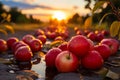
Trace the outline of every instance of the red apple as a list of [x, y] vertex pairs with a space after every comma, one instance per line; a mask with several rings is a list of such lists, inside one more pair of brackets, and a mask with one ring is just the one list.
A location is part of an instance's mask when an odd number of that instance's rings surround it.
[[28, 46], [29, 45], [23, 42], [22, 44], [22, 42], [18, 44], [14, 47], [14, 52], [20, 47], [24, 46]]
[[101, 33], [101, 31], [99, 30], [95, 30], [94, 33], [97, 34]]
[[19, 42], [15, 42], [12, 46], [12, 48], [11, 48], [13, 52], [15, 51], [15, 47], [19, 44], [24, 44], [24, 42], [22, 41], [17, 41]]
[[79, 61], [77, 57], [75, 57], [77, 56], [72, 53], [68, 51], [63, 51], [59, 54], [58, 55], [56, 58], [55, 63], [56, 67], [59, 72], [73, 72], [77, 70], [79, 65]]
[[59, 40], [64, 41], [63, 37], [59, 36], [57, 36], [54, 40], [54, 41]]
[[87, 29], [85, 29], [84, 32], [85, 35], [88, 35], [91, 31]]
[[101, 44], [105, 44], [109, 46], [111, 51], [111, 55], [113, 55], [117, 52], [119, 47], [119, 43], [116, 39], [108, 38], [107, 39], [103, 39], [100, 43]]
[[92, 40], [88, 39], [87, 39], [90, 45], [90, 50], [93, 50], [94, 48], [94, 42]]
[[45, 34], [43, 30], [41, 29], [37, 29], [34, 34], [35, 36], [44, 35]]
[[32, 51], [35, 52], [40, 51], [42, 48], [42, 42], [38, 39], [34, 39], [30, 41], [28, 45], [29, 45]]
[[93, 32], [91, 32], [86, 36], [93, 41], [97, 41], [96, 40], [97, 35]]
[[108, 45], [104, 44], [99, 44], [101, 45], [97, 45], [93, 48], [97, 51], [98, 51], [104, 60], [108, 59], [110, 57], [111, 51]]
[[53, 32], [49, 34], [49, 39], [56, 39], [54, 38], [58, 35], [54, 32]]
[[81, 61], [82, 66], [88, 69], [98, 69], [102, 67], [104, 62], [103, 63], [103, 58], [102, 57], [98, 51], [92, 50], [93, 51], [89, 51], [87, 55], [82, 58]]
[[109, 36], [110, 32], [109, 34], [109, 31], [105, 30], [101, 30], [103, 31], [101, 33], [105, 36]]
[[57, 56], [61, 51], [62, 53], [62, 50], [58, 48], [51, 48], [46, 54], [45, 58], [46, 66], [51, 67], [55, 67], [55, 60]]
[[30, 51], [30, 47], [26, 46], [21, 46], [23, 47], [18, 48], [16, 52], [15, 53], [15, 59], [18, 61], [30, 61], [33, 55], [31, 49]]
[[63, 51], [69, 50], [68, 49], [67, 45], [68, 43], [69, 42], [64, 42], [57, 47], [59, 48]]
[[36, 37], [38, 38], [37, 39], [41, 40], [43, 45], [44, 43], [45, 45], [45, 43], [47, 39], [48, 38], [44, 35], [40, 35]]
[[16, 37], [11, 37], [7, 39], [7, 45], [9, 49], [11, 49], [13, 44], [16, 42], [18, 42], [20, 40]]
[[4, 39], [0, 39], [0, 52], [8, 51], [7, 50], [8, 48], [7, 43]]
[[98, 33], [96, 37], [96, 41], [100, 42], [103, 38], [104, 40], [104, 35], [102, 33]]
[[30, 34], [26, 34], [28, 35], [24, 35], [22, 39], [25, 43], [29, 44], [30, 41], [36, 38], [32, 35]]
[[80, 57], [82, 57], [86, 55], [90, 49], [90, 44], [86, 37], [81, 35], [79, 35], [72, 37], [68, 42], [68, 50], [76, 55]]

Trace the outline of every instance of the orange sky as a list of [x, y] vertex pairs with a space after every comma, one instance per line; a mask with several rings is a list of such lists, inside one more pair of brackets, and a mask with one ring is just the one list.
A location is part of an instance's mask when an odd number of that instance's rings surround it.
[[[11, 7], [17, 7], [21, 10], [23, 14], [29, 15], [33, 15], [35, 19], [36, 18], [39, 19], [43, 21], [49, 21], [49, 20], [53, 15], [55, 11], [59, 11], [63, 12], [66, 16], [66, 19], [70, 18], [72, 16], [77, 12], [78, 13], [81, 15], [85, 15], [91, 12], [89, 10], [84, 8], [84, 7], [86, 4], [85, 0], [2, 0], [4, 1], [0, 1], [2, 2], [6, 5], [4, 6]], [[92, 5], [91, 6], [92, 8]]]

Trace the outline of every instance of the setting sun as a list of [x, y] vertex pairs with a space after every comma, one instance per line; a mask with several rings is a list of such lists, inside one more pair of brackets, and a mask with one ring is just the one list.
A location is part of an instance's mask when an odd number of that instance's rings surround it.
[[65, 13], [61, 11], [56, 11], [55, 13], [54, 11], [52, 18], [55, 19], [56, 19], [60, 21], [61, 20], [63, 20], [67, 18]]

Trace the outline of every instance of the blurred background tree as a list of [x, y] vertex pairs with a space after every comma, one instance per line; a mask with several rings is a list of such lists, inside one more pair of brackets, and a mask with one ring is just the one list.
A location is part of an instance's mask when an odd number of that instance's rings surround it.
[[[99, 12], [94, 13], [93, 18], [93, 23], [95, 23], [99, 22], [102, 17], [107, 13], [113, 12], [112, 11], [112, 9], [111, 5], [105, 4], [104, 5], [100, 7]], [[111, 25], [113, 21], [118, 20], [117, 16], [113, 15], [110, 15], [106, 16], [103, 22], [108, 22], [108, 25]], [[92, 10], [92, 8], [90, 6], [92, 2], [93, 1], [96, 3], [96, 2], [101, 1], [107, 1], [107, 0], [85, 0], [87, 3], [85, 7], [86, 8]], [[120, 7], [120, 0], [108, 0], [109, 1], [117, 8], [115, 9], [119, 9]]]
[[[31, 14], [28, 18], [25, 14], [22, 14], [20, 10], [19, 11], [17, 7], [13, 7], [9, 9], [11, 10], [7, 11], [2, 7], [4, 6], [0, 1], [0, 21], [1, 23], [5, 22], [3, 23], [7, 22], [12, 21], [10, 22], [17, 23], [41, 23], [43, 22], [37, 19], [34, 19], [32, 16]], [[9, 18], [9, 19], [8, 20], [8, 18]]]

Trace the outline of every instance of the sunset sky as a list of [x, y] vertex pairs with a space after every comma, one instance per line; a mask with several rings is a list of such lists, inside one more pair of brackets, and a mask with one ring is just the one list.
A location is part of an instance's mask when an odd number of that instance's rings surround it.
[[[18, 9], [20, 9], [24, 15], [25, 14], [30, 15], [30, 14], [34, 16], [34, 18], [37, 18], [43, 21], [47, 21], [53, 16], [56, 11], [59, 11], [64, 13], [66, 18], [64, 19], [66, 19], [70, 18], [73, 14], [77, 12], [78, 13], [81, 15], [86, 15], [86, 14], [91, 12], [87, 9], [84, 9], [84, 7], [87, 2], [86, 2], [83, 0], [0, 0], [5, 6], [3, 6], [7, 9], [9, 9], [9, 7], [18, 7]], [[91, 6], [92, 8], [92, 5]]]

